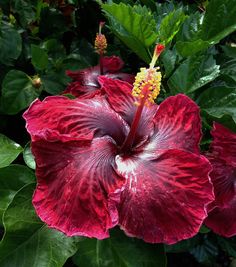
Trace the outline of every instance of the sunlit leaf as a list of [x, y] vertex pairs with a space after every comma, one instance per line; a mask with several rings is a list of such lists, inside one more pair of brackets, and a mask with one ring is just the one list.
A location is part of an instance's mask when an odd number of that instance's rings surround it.
[[22, 151], [23, 150], [21, 146], [10, 139], [7, 136], [0, 134], [0, 168], [6, 167], [7, 166], [11, 164], [18, 156]]
[[168, 84], [173, 95], [174, 94], [182, 92], [187, 94], [193, 92], [204, 85], [214, 80], [218, 76], [220, 72], [219, 67], [216, 63], [212, 55], [208, 54], [197, 54], [191, 57], [190, 57], [183, 62], [176, 70], [173, 74], [168, 81]]

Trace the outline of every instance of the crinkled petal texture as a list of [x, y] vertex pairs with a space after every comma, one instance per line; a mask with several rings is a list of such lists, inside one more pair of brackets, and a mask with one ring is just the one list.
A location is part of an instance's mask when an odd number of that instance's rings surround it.
[[232, 132], [223, 126], [217, 123], [215, 123], [212, 131], [213, 141], [210, 147], [210, 152], [206, 154], [211, 163], [213, 167], [213, 170], [210, 175], [214, 186], [215, 196], [214, 209], [210, 212], [208, 217], [205, 222], [207, 226], [217, 233], [224, 236], [228, 237], [232, 236], [236, 234], [236, 134]]
[[39, 217], [51, 227], [55, 228], [65, 233], [69, 236], [80, 235], [102, 239], [109, 236], [108, 229], [117, 224], [118, 220], [118, 215], [116, 209], [116, 203], [119, 199], [119, 191], [125, 182], [123, 178], [116, 174], [113, 168], [116, 151], [116, 147], [109, 137], [93, 139], [92, 143], [89, 141], [49, 142], [45, 141], [36, 141], [32, 143], [32, 150], [36, 160], [37, 168], [36, 173], [38, 182], [36, 190], [33, 197], [33, 204]]
[[211, 167], [207, 159], [189, 152], [172, 149], [167, 150], [157, 150], [152, 155], [144, 153], [145, 152], [128, 157], [123, 157], [117, 156], [116, 161], [117, 166], [116, 170], [118, 174], [126, 177], [127, 181], [125, 189], [121, 195], [121, 201], [119, 207], [119, 223], [122, 229], [129, 235], [144, 239], [146, 242], [155, 243], [162, 242], [170, 244], [189, 238], [197, 233], [203, 221], [207, 215], [206, 209], [206, 205], [214, 200], [213, 189], [208, 176]]
[[[69, 84], [65, 91], [63, 93], [67, 94], [68, 93], [73, 95], [77, 97], [82, 97], [84, 98], [93, 97], [96, 91], [99, 91], [100, 87], [98, 80], [99, 75], [101, 75], [100, 70], [100, 65], [77, 71], [66, 71], [67, 75], [73, 79], [73, 82]], [[103, 69], [104, 73], [102, 74], [111, 78], [116, 79], [123, 80], [127, 82], [132, 84], [134, 81], [134, 75], [119, 72], [122, 67], [123, 67], [124, 63], [120, 58], [115, 56], [109, 57], [104, 57], [102, 61], [103, 61]]]
[[31, 136], [33, 141], [43, 139], [50, 141], [60, 140], [63, 141], [78, 140], [85, 139], [90, 140], [94, 137], [108, 135], [110, 136], [119, 142], [123, 141], [127, 133], [129, 127], [121, 117], [117, 113], [112, 110], [106, 100], [102, 97], [95, 97], [97, 98], [83, 100], [79, 99], [73, 99], [73, 100], [60, 96], [53, 97], [46, 97], [43, 102], [36, 100], [23, 115], [27, 122], [26, 127]]
[[31, 136], [32, 142], [32, 151], [36, 160], [36, 172], [38, 184], [33, 199], [33, 203], [39, 217], [51, 227], [58, 229], [70, 236], [75, 235], [80, 235], [99, 238], [100, 239], [108, 237], [108, 229], [117, 224], [118, 220], [116, 205], [126, 179], [118, 175], [114, 170], [114, 159], [117, 154], [117, 146], [127, 135], [128, 126], [122, 118], [110, 108], [108, 103], [101, 96], [93, 99], [73, 100], [63, 97], [48, 97], [43, 102], [36, 100], [24, 114], [27, 124], [27, 129]]
[[199, 108], [190, 98], [182, 94], [178, 94], [180, 95], [170, 97], [161, 103], [157, 112], [154, 118], [154, 123], [155, 127], [154, 132], [149, 143], [148, 149], [168, 149], [175, 148], [186, 150], [194, 153], [199, 155], [199, 145], [202, 134], [201, 133], [201, 122]]

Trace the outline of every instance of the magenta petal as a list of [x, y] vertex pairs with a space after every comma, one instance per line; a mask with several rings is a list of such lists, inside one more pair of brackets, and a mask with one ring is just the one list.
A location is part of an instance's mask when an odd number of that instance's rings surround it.
[[145, 242], [156, 243], [162, 242], [170, 244], [192, 237], [198, 232], [203, 221], [207, 215], [206, 210], [206, 205], [214, 200], [213, 189], [209, 179], [209, 173], [211, 169], [210, 163], [204, 157], [184, 151], [171, 149], [172, 150], [158, 150], [155, 157], [143, 153], [128, 157], [116, 157], [117, 173], [128, 179], [125, 190], [121, 193], [121, 201], [119, 207], [119, 223], [124, 231], [129, 235], [144, 239]]
[[60, 230], [69, 236], [80, 235], [102, 239], [109, 236], [108, 229], [117, 224], [118, 220], [118, 216], [116, 208], [116, 203], [119, 199], [120, 191], [124, 183], [124, 179], [117, 175], [113, 169], [116, 148], [111, 138], [105, 137], [92, 140], [92, 143], [89, 141], [65, 142], [67, 143], [55, 142], [37, 141], [32, 143], [32, 150], [35, 157], [37, 166], [36, 173], [38, 181], [37, 187], [33, 197], [33, 204], [39, 217], [47, 224], [51, 227]]
[[188, 97], [182, 94], [180, 94], [175, 96], [169, 97], [161, 103], [157, 112], [154, 119], [155, 131], [150, 142], [150, 147], [153, 146], [153, 149], [167, 149], [174, 148], [186, 150], [194, 153], [199, 154], [199, 144], [201, 137], [201, 122], [200, 118], [199, 107]]
[[43, 139], [53, 141], [70, 141], [84, 139], [90, 140], [95, 136], [109, 135], [115, 139], [118, 144], [124, 140], [127, 130], [127, 125], [118, 114], [113, 111], [105, 99], [101, 97], [97, 97], [92, 99], [73, 99], [73, 100], [60, 96], [46, 97], [42, 102], [38, 100], [34, 101], [29, 108], [23, 115], [27, 123], [26, 126], [28, 131], [31, 135], [33, 141], [39, 139]]
[[[104, 76], [100, 76], [99, 79], [102, 88], [105, 92], [105, 94], [109, 103], [114, 110], [121, 115], [128, 124], [131, 125], [137, 108], [135, 104], [137, 100], [131, 95], [132, 90], [132, 86], [126, 82], [109, 78]], [[135, 143], [137, 143], [143, 139], [151, 134], [153, 129], [153, 124], [152, 120], [155, 114], [157, 109], [157, 105], [155, 104], [148, 107], [145, 106], [143, 110], [141, 119], [140, 120]]]
[[221, 207], [217, 207], [209, 213], [209, 214], [206, 220], [205, 219], [205, 224], [216, 233], [223, 236], [228, 237], [230, 237], [236, 235], [236, 195], [229, 203], [228, 201], [228, 205]]

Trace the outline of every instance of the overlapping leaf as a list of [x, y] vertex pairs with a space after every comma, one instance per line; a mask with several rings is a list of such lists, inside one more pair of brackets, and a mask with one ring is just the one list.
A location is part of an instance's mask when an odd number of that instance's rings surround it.
[[55, 230], [50, 229], [41, 222], [36, 215], [31, 203], [32, 194], [35, 186], [34, 184], [28, 184], [18, 191], [5, 212], [3, 217], [3, 221], [5, 228], [5, 233], [3, 239], [0, 244], [0, 267], [7, 267], [11, 266], [24, 267], [29, 266], [40, 267], [44, 266], [51, 267], [62, 267], [66, 260], [76, 252], [79, 238], [68, 238], [63, 234]]
[[152, 266], [165, 267], [166, 265], [166, 260], [164, 251], [162, 245], [157, 245], [148, 244], [138, 239], [132, 238], [125, 236], [123, 232], [115, 228], [111, 233], [111, 237], [105, 240], [87, 239], [80, 243], [78, 252], [73, 258], [75, 263], [80, 267], [141, 267], [154, 267]]
[[157, 37], [156, 24], [154, 19], [150, 11], [146, 7], [142, 7], [138, 6], [132, 7], [123, 3], [117, 4], [114, 3], [110, 4], [101, 4], [102, 8], [108, 18], [110, 22], [112, 31], [131, 49], [139, 56], [148, 63], [150, 60], [150, 56], [148, 52], [148, 48], [155, 42]]

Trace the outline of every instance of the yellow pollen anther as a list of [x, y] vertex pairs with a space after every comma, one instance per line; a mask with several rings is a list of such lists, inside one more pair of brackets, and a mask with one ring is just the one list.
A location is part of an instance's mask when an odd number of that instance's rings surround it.
[[95, 46], [94, 44], [96, 52], [100, 54], [101, 53], [105, 53], [106, 51], [107, 45], [107, 41], [105, 35], [101, 34], [97, 34], [96, 37], [95, 42]]
[[139, 73], [136, 75], [134, 84], [133, 85], [132, 95], [136, 97], [140, 100], [145, 97], [147, 101], [145, 101], [146, 106], [150, 103], [154, 103], [155, 98], [156, 99], [160, 92], [161, 80], [161, 73], [157, 71], [159, 67], [155, 68], [151, 68], [147, 69], [145, 68], [141, 68]]
[[94, 44], [96, 52], [100, 54], [102, 54], [106, 52], [107, 45], [107, 41], [105, 35], [104, 35], [100, 32], [102, 31], [102, 27], [103, 27], [105, 23], [104, 22], [100, 22], [99, 27], [99, 33], [97, 33], [95, 40], [95, 44]]

